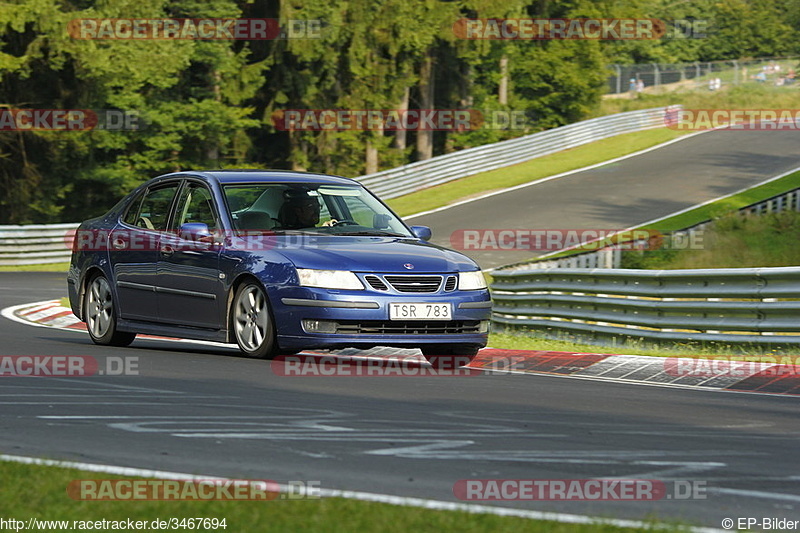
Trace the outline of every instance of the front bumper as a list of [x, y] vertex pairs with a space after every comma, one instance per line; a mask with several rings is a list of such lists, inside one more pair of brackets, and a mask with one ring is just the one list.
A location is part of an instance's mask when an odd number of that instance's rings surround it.
[[[270, 298], [277, 331], [278, 344], [283, 349], [328, 348], [387, 346], [414, 348], [430, 344], [466, 344], [484, 347], [488, 339], [488, 322], [491, 316], [491, 303], [488, 290], [454, 291], [446, 293], [384, 294], [371, 291], [352, 291], [296, 287], [285, 287], [271, 292]], [[421, 303], [452, 303], [452, 320], [389, 320], [389, 304], [410, 302]], [[322, 324], [325, 331], [315, 331], [308, 326], [316, 322]]]

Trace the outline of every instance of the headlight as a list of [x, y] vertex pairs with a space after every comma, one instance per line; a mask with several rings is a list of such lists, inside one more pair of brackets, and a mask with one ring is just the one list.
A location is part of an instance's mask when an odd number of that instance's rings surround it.
[[460, 272], [459, 275], [458, 290], [475, 290], [488, 288], [482, 272], [480, 271], [473, 271], [471, 272]]
[[304, 269], [297, 269], [300, 285], [304, 286], [337, 289], [364, 290], [364, 286], [354, 273], [349, 271], [324, 270]]

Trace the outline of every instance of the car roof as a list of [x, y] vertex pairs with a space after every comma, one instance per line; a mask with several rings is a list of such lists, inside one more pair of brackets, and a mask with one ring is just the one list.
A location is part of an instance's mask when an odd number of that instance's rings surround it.
[[273, 183], [318, 183], [351, 185], [359, 183], [352, 179], [336, 176], [307, 172], [280, 170], [236, 169], [216, 170], [184, 171], [168, 175], [169, 177], [188, 176], [198, 176], [217, 181], [221, 184], [268, 182]]

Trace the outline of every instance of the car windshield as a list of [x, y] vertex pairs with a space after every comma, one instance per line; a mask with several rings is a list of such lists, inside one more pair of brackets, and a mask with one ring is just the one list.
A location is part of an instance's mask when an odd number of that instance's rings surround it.
[[314, 232], [335, 235], [367, 235], [413, 237], [407, 227], [382, 203], [365, 189], [358, 186], [305, 183], [301, 184], [238, 184], [225, 186], [224, 190], [235, 228], [242, 232], [282, 232], [291, 231]]

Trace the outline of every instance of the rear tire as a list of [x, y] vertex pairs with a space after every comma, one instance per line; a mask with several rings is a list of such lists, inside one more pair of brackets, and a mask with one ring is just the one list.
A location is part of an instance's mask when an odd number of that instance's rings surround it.
[[422, 352], [425, 357], [434, 368], [442, 370], [454, 370], [460, 367], [468, 365], [476, 356], [480, 348], [476, 345], [466, 344], [454, 344], [450, 345], [430, 345], [421, 347]]
[[257, 358], [273, 358], [277, 353], [277, 344], [275, 340], [275, 331], [265, 292], [260, 285], [252, 281], [248, 281], [241, 285], [235, 295], [231, 312], [231, 328], [240, 350], [247, 356]]
[[89, 281], [84, 298], [84, 306], [83, 313], [90, 337], [95, 344], [122, 347], [127, 346], [132, 343], [136, 336], [135, 333], [117, 331], [116, 326], [116, 309], [111, 288], [107, 280], [102, 274], [98, 274]]

